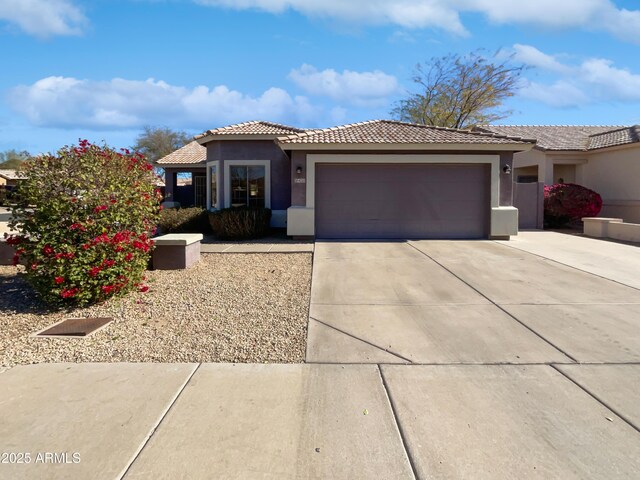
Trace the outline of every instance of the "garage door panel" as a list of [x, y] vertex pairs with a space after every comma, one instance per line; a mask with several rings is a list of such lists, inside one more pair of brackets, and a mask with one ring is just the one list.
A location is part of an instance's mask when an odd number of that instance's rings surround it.
[[320, 238], [478, 238], [487, 237], [489, 210], [489, 165], [381, 164], [317, 164], [316, 169], [316, 235]]

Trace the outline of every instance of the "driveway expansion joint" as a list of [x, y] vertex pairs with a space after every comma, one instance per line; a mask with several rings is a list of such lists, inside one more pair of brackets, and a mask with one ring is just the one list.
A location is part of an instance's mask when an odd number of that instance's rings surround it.
[[381, 382], [391, 409], [393, 420], [401, 440], [404, 451], [412, 470], [414, 479], [419, 479], [415, 462], [409, 450], [406, 435], [401, 425], [397, 415], [397, 409], [386, 381], [380, 364], [376, 365], [380, 378]]
[[640, 433], [640, 427], [635, 425], [634, 423], [616, 409], [611, 406], [606, 402], [599, 397], [577, 381], [557, 367], [551, 363], [550, 367], [552, 368], [587, 394], [607, 409], [609, 410], [627, 424], [637, 432]]
[[[392, 355], [406, 362], [413, 363], [411, 360], [399, 354], [368, 341], [358, 337], [343, 330], [317, 319], [309, 315], [309, 321], [313, 320], [327, 327], [337, 331], [347, 336], [356, 340], [364, 343], [384, 352]], [[308, 363], [317, 363], [315, 362], [305, 362]], [[327, 363], [325, 362], [316, 362], [319, 363]], [[339, 361], [335, 363], [340, 363]]]
[[579, 364], [578, 360], [557, 346], [552, 342], [530, 327], [521, 321], [490, 298], [465, 280], [422, 250], [418, 249], [414, 244], [410, 242], [407, 244], [438, 265], [450, 274], [466, 285], [514, 320], [522, 326], [565, 356], [574, 362]]
[[123, 480], [127, 475], [133, 465], [140, 456], [142, 452], [149, 443], [155, 434], [161, 424], [172, 409], [175, 404], [182, 393], [202, 364], [203, 363], [198, 363], [178, 391], [168, 406], [162, 414], [147, 436], [143, 441], [137, 452], [135, 453], [130, 461], [122, 471], [121, 475], [115, 478], [118, 480]]

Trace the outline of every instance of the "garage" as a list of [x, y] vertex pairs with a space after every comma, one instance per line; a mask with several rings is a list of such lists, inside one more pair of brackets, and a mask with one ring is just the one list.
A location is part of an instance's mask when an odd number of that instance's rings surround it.
[[490, 166], [486, 164], [413, 164], [392, 163], [386, 164], [319, 164], [315, 165], [315, 193], [316, 197], [315, 228], [317, 238], [332, 239], [394, 239], [423, 238], [442, 239], [485, 238], [489, 237], [490, 219]]

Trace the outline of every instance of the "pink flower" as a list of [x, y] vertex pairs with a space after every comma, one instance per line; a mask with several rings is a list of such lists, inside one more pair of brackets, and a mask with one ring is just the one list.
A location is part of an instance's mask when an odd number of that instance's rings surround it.
[[13, 235], [7, 235], [5, 232], [6, 243], [9, 245], [18, 245], [23, 242], [24, 238]]
[[93, 267], [88, 271], [88, 275], [92, 277], [96, 277], [99, 273], [101, 270], [101, 268], [99, 267]]
[[79, 294], [79, 289], [77, 288], [73, 288], [69, 289], [64, 289], [60, 292], [60, 296], [63, 298], [70, 298], [76, 296], [78, 292]]
[[94, 212], [98, 213], [102, 211], [104, 211], [108, 209], [108, 206], [106, 205], [100, 205], [94, 208]]
[[145, 293], [149, 290], [149, 287], [145, 285], [146, 286], [141, 286], [139, 290], [140, 292]]
[[60, 276], [56, 276], [58, 277], [55, 277], [54, 281], [56, 284], [60, 284], [64, 282], [64, 278]]

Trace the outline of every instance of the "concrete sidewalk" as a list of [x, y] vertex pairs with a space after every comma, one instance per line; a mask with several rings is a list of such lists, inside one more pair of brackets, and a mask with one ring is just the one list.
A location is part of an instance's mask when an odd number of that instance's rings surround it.
[[630, 245], [597, 239], [548, 231], [522, 231], [508, 241], [498, 241], [498, 243], [552, 260], [632, 287], [640, 289], [640, 246]]
[[108, 364], [47, 364], [17, 367], [0, 374], [0, 452], [30, 455], [30, 463], [0, 463], [0, 479], [149, 479], [270, 478], [277, 479], [460, 478], [489, 479], [514, 478], [636, 478], [640, 467], [640, 401], [640, 365], [612, 366], [493, 365], [455, 366], [354, 365]]

